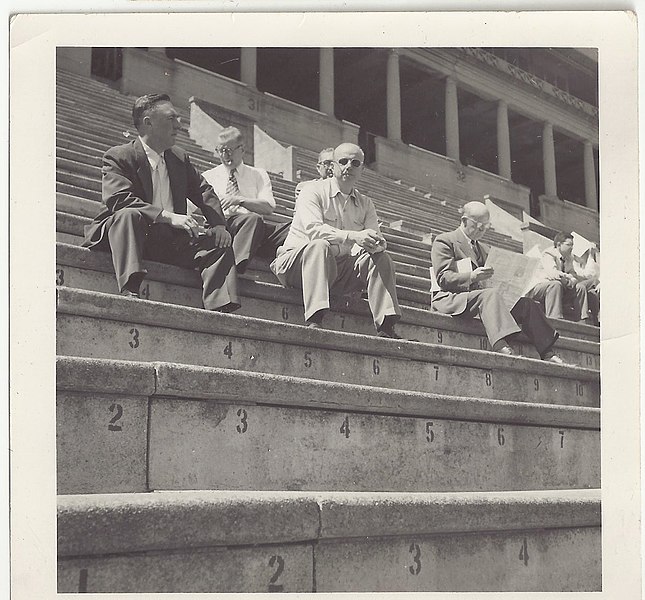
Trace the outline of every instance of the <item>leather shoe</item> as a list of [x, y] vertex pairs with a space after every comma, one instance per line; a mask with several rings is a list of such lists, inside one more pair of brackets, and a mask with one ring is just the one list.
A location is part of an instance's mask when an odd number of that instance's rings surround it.
[[139, 299], [140, 295], [138, 291], [134, 291], [126, 288], [126, 289], [122, 290], [121, 293], [122, 296], [132, 298]]
[[399, 335], [398, 335], [394, 329], [395, 328], [391, 328], [387, 329], [382, 329], [378, 330], [377, 335], [379, 337], [387, 338], [392, 339], [404, 339]]
[[322, 324], [318, 322], [312, 321], [310, 322], [308, 322], [306, 326], [311, 329], [322, 329]]
[[549, 352], [543, 356], [542, 360], [556, 364], [564, 365], [568, 364], [558, 355], [552, 352]]
[[515, 353], [513, 349], [509, 346], [505, 345], [496, 350], [497, 353], [509, 356], [511, 356], [515, 355]]

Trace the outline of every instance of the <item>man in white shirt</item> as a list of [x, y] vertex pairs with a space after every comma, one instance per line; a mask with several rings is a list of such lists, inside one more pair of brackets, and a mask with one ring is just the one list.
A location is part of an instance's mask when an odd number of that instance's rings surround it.
[[333, 158], [334, 152], [334, 148], [329, 147], [322, 150], [319, 154], [316, 169], [319, 175], [319, 178], [312, 180], [300, 181], [297, 185], [294, 192], [297, 199], [302, 188], [313, 181], [319, 181], [333, 177], [334, 173], [333, 167], [334, 163]]
[[273, 231], [273, 227], [264, 223], [262, 216], [271, 214], [276, 206], [269, 177], [265, 170], [244, 164], [243, 159], [245, 148], [242, 133], [235, 127], [227, 127], [219, 133], [217, 151], [223, 161], [220, 165], [203, 173], [203, 177], [211, 184], [219, 198], [227, 224], [227, 228], [233, 238], [233, 250], [238, 273], [244, 273], [251, 257], [255, 255], [260, 247], [265, 244]]
[[385, 338], [400, 339], [393, 326], [401, 317], [395, 286], [395, 272], [392, 259], [385, 250], [387, 243], [379, 229], [376, 211], [371, 200], [354, 188], [362, 173], [364, 157], [362, 150], [354, 144], [344, 142], [334, 150], [334, 177], [309, 183], [303, 187], [298, 198], [291, 228], [283, 246], [279, 248], [271, 268], [284, 286], [302, 289], [307, 326], [316, 328], [321, 326], [324, 315], [330, 308], [330, 294], [340, 295], [367, 288], [368, 301], [378, 335]]

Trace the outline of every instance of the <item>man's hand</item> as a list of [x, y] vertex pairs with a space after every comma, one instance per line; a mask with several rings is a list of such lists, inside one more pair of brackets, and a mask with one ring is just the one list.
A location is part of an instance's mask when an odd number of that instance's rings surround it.
[[354, 232], [352, 232], [349, 239], [368, 252], [371, 253], [382, 251], [385, 247], [386, 243], [385, 238], [378, 232], [372, 229], [365, 229], [365, 230]]
[[244, 199], [242, 196], [234, 195], [236, 196], [231, 196], [224, 198], [220, 199], [222, 210], [226, 210], [234, 206], [240, 206]]
[[230, 234], [223, 225], [219, 225], [206, 229], [205, 234], [206, 236], [214, 238], [216, 247], [223, 248], [231, 246], [231, 239], [232, 239]]
[[163, 215], [167, 220], [166, 222], [174, 228], [185, 230], [191, 237], [197, 237], [199, 233], [199, 224], [192, 216], [173, 213], [164, 210]]
[[481, 281], [489, 279], [493, 276], [494, 272], [493, 267], [488, 267], [484, 266], [482, 267], [478, 267], [471, 272], [471, 283], [475, 283]]

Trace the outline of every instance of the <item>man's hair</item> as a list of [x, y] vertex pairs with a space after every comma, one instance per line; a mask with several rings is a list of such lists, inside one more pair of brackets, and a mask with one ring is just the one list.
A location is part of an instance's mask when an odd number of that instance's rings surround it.
[[334, 148], [333, 147], [329, 147], [320, 151], [319, 155], [318, 156], [318, 162], [320, 163], [324, 154], [331, 153], [333, 154], [334, 150]]
[[570, 239], [573, 241], [573, 236], [571, 232], [563, 232], [561, 231], [556, 234], [554, 238], [553, 243], [554, 247], [556, 247], [560, 244], [564, 242], [565, 240]]
[[144, 117], [159, 103], [164, 102], [170, 102], [170, 97], [166, 94], [147, 94], [137, 98], [134, 103], [132, 110], [132, 120], [138, 131], [139, 129]]
[[237, 127], [231, 126], [222, 129], [218, 135], [218, 144], [224, 144], [236, 140], [240, 140], [240, 143], [244, 143], [244, 137], [241, 131]]

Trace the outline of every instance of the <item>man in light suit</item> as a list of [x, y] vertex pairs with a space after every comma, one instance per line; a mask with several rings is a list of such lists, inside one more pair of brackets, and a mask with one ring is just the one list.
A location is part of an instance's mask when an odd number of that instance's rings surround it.
[[[482, 202], [469, 202], [464, 206], [460, 226], [454, 231], [438, 235], [433, 243], [431, 251], [432, 264], [440, 290], [433, 293], [432, 308], [438, 312], [461, 317], [480, 317], [493, 350], [508, 355], [515, 354], [508, 339], [522, 331], [535, 347], [542, 359], [559, 364], [565, 363], [551, 348], [560, 335], [549, 324], [538, 302], [522, 297], [510, 311], [506, 308], [498, 291], [493, 288], [483, 288], [478, 284], [493, 276], [493, 268], [484, 266], [488, 253], [488, 247], [478, 241], [491, 226], [489, 211]], [[472, 265], [472, 271], [459, 273], [456, 262], [468, 258]]]
[[395, 288], [395, 273], [392, 258], [385, 252], [386, 240], [380, 232], [375, 208], [371, 200], [359, 192], [355, 186], [363, 171], [364, 156], [360, 147], [350, 143], [343, 143], [334, 150], [334, 177], [311, 182], [304, 186], [297, 200], [293, 221], [285, 243], [279, 250], [270, 267], [284, 286], [298, 288], [303, 291], [306, 325], [313, 328], [320, 327], [324, 316], [330, 307], [330, 294], [340, 295], [367, 288], [368, 301], [379, 337], [401, 339], [394, 327], [401, 315]]
[[[230, 235], [227, 231], [219, 200], [213, 190], [193, 167], [187, 155], [174, 145], [181, 126], [178, 114], [167, 95], [149, 94], [136, 99], [132, 112], [134, 125], [139, 133], [138, 138], [129, 143], [111, 148], [104, 154], [102, 170], [102, 198], [105, 208], [86, 229], [83, 246], [95, 250], [110, 250], [119, 289], [123, 295], [138, 299], [140, 286], [147, 272], [143, 264], [144, 258], [200, 270], [203, 283], [203, 304], [206, 309], [228, 312], [239, 307]], [[203, 230], [192, 216], [187, 215], [187, 198], [202, 210], [209, 227]]]

